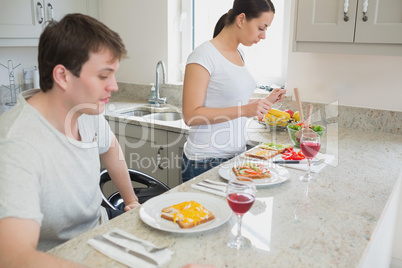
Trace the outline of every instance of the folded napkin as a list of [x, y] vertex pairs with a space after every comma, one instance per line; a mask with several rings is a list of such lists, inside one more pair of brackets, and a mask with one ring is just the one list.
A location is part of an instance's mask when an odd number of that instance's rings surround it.
[[[319, 173], [322, 169], [332, 162], [335, 157], [334, 155], [331, 155], [319, 153], [314, 157], [313, 161], [322, 160], [323, 160], [323, 162], [318, 164], [315, 164], [312, 162], [310, 171], [315, 173]], [[306, 159], [304, 159], [298, 164], [279, 164], [282, 166], [301, 170], [306, 171], [308, 166], [308, 163]], [[282, 160], [282, 158], [280, 154], [279, 156], [275, 157], [274, 160]]]
[[109, 234], [112, 232], [116, 232], [126, 237], [141, 241], [153, 246], [155, 246], [148, 241], [140, 239], [136, 237], [131, 234], [116, 228], [115, 227], [112, 231], [102, 236], [109, 240], [114, 242], [131, 250], [140, 253], [149, 257], [155, 260], [158, 264], [158, 266], [145, 260], [128, 253], [121, 249], [109, 244], [102, 241], [96, 240], [92, 238], [87, 243], [103, 254], [121, 263], [130, 267], [142, 267], [146, 268], [151, 267], [158, 267], [163, 265], [170, 261], [171, 256], [174, 252], [168, 249], [160, 250], [152, 253], [147, 251], [144, 246], [140, 243], [123, 238], [117, 238]]
[[191, 187], [198, 190], [214, 194], [221, 196], [226, 197], [226, 187], [224, 183], [221, 183], [221, 185], [217, 185], [209, 183], [203, 182], [204, 181], [195, 184], [192, 184]]

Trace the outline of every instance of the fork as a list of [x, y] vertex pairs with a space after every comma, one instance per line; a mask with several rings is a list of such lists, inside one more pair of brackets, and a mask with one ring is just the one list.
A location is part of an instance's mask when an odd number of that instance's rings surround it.
[[96, 235], [93, 239], [109, 245], [119, 249], [138, 258], [142, 259], [155, 265], [159, 265], [159, 263], [157, 261], [150, 257], [139, 252], [134, 251], [128, 248], [117, 243], [106, 238], [101, 235]]
[[166, 246], [162, 247], [154, 246], [140, 240], [135, 239], [130, 237], [127, 237], [117, 232], [112, 231], [109, 235], [113, 237], [126, 239], [127, 240], [136, 242], [141, 244], [147, 251], [151, 253], [162, 250], [167, 248]]

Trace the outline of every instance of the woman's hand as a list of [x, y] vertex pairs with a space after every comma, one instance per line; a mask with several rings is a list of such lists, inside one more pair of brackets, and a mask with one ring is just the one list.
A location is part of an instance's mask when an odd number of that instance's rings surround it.
[[241, 116], [250, 117], [258, 116], [262, 116], [268, 112], [272, 107], [273, 103], [266, 99], [269, 97], [266, 98], [258, 99], [246, 105], [242, 106], [241, 112]]
[[272, 103], [281, 102], [286, 92], [286, 89], [275, 88], [271, 91], [270, 95], [265, 98]]
[[140, 202], [139, 204], [138, 200], [134, 200], [125, 205], [124, 210], [125, 211], [127, 212], [128, 211], [136, 207], [140, 206]]

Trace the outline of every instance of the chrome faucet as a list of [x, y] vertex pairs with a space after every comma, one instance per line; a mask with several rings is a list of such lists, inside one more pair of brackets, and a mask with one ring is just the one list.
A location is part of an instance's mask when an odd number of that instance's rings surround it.
[[159, 104], [166, 104], [166, 97], [162, 98], [160, 97], [160, 93], [159, 74], [159, 69], [161, 66], [162, 70], [162, 84], [165, 84], [166, 82], [166, 77], [165, 66], [163, 61], [159, 61], [156, 66], [156, 77], [155, 96], [148, 99], [151, 103], [155, 103], [152, 105], [159, 106], [161, 105]]

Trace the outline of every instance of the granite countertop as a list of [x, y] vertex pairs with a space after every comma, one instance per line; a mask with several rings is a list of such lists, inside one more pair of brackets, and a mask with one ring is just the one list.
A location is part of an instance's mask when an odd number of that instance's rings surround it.
[[[289, 179], [281, 184], [258, 188], [257, 201], [248, 214], [252, 216], [266, 215], [257, 221], [244, 220], [244, 226], [251, 225], [242, 232], [253, 239], [253, 245], [250, 249], [237, 251], [226, 247], [225, 242], [235, 223], [234, 216], [226, 223], [214, 229], [198, 233], [184, 234], [170, 233], [154, 229], [143, 223], [139, 216], [139, 207], [105, 224], [77, 237], [50, 251], [51, 254], [81, 263], [89, 267], [125, 267], [99, 253], [85, 242], [96, 234], [103, 234], [116, 227], [161, 245], [167, 245], [175, 253], [170, 262], [162, 267], [180, 267], [189, 263], [214, 264], [218, 267], [357, 267], [365, 254], [392, 191], [401, 173], [402, 161], [402, 144], [400, 135], [366, 131], [341, 127], [334, 131], [330, 129], [323, 141], [325, 145], [324, 152], [336, 155], [335, 160], [328, 165], [319, 173], [314, 174], [314, 180], [308, 183], [298, 180], [305, 172], [287, 167]], [[267, 130], [257, 125], [250, 125], [249, 137], [254, 140], [284, 142], [290, 141], [287, 132], [278, 130]], [[191, 188], [191, 184], [206, 179], [226, 181], [219, 176], [217, 167], [188, 182], [175, 187], [166, 194], [180, 192], [200, 192]], [[307, 203], [305, 192], [308, 188], [309, 198]], [[273, 208], [267, 206], [269, 199]]]

